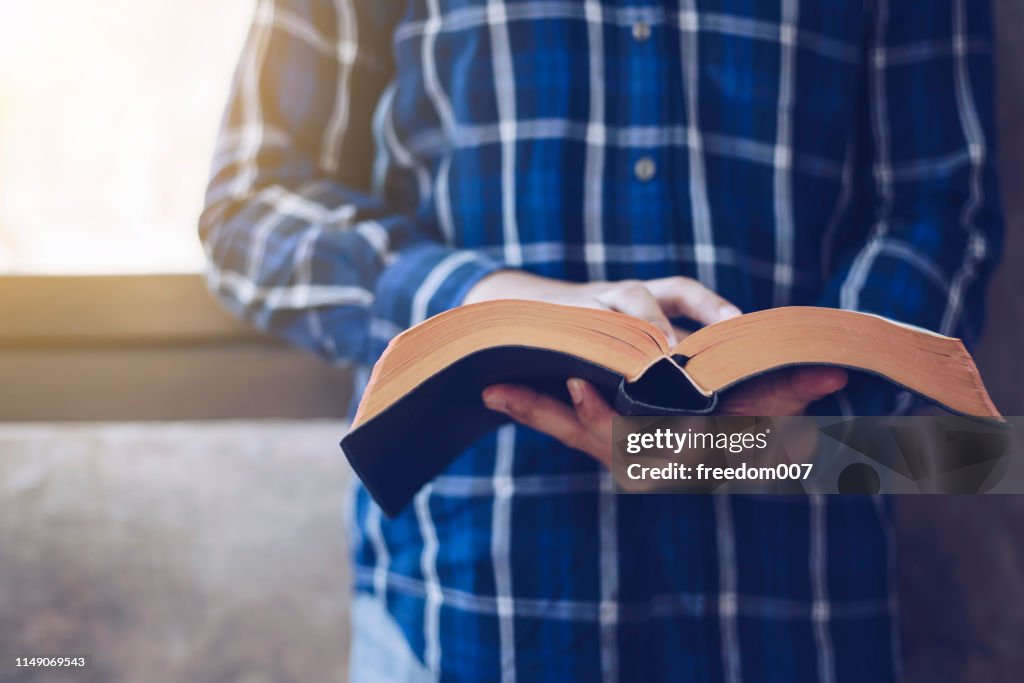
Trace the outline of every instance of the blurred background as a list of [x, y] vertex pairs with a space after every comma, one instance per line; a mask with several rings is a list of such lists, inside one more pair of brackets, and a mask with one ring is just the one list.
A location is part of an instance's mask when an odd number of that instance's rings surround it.
[[[349, 391], [346, 371], [295, 352], [236, 323], [211, 300], [202, 281], [203, 258], [195, 230], [218, 121], [254, 0], [0, 0], [0, 653], [91, 654], [95, 663], [87, 675], [12, 680], [259, 682], [341, 680], [346, 664], [348, 579], [342, 513], [350, 476], [337, 447]], [[908, 681], [1017, 680], [1024, 661], [1024, 502], [1015, 497], [916, 497], [896, 501]], [[1000, 158], [1008, 224], [1006, 253], [990, 293], [987, 334], [976, 356], [995, 399], [1005, 414], [1024, 415], [1024, 187], [1024, 2], [994, 0], [998, 31]]]
[[199, 272], [203, 253], [192, 229], [198, 213], [215, 131], [234, 64], [243, 43], [254, 0], [137, 0], [41, 0], [37, 2], [0, 2], [0, 140], [0, 188], [0, 267], [5, 273], [90, 274]]

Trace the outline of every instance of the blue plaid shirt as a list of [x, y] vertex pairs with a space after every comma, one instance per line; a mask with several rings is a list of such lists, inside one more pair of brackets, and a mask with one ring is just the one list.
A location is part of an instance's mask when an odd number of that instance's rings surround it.
[[[704, 1], [267, 0], [259, 3], [219, 138], [201, 231], [211, 264], [211, 285], [240, 316], [332, 360], [368, 367], [397, 332], [459, 303], [475, 281], [501, 267], [575, 281], [691, 275], [748, 311], [794, 303], [861, 309], [971, 339], [981, 325], [981, 287], [999, 244], [1000, 217], [993, 163], [989, 2], [966, 0]], [[616, 496], [595, 462], [534, 432], [509, 425], [470, 448], [399, 517], [389, 521], [361, 490], [354, 508], [356, 589], [380, 600], [425, 668], [447, 680], [889, 681], [897, 658], [885, 509], [870, 498]], [[893, 394], [861, 381], [828, 410], [886, 412], [900, 408]]]

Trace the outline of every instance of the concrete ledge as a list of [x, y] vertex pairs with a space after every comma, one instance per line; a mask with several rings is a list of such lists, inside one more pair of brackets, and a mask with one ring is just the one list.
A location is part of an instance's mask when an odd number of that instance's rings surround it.
[[[297, 682], [342, 680], [346, 665], [348, 583], [349, 571], [342, 516], [350, 472], [337, 444], [345, 427], [338, 421], [258, 421], [250, 422], [62, 425], [0, 425], [0, 638], [0, 651], [44, 654], [89, 653], [94, 667], [74, 681], [171, 683], [180, 681]], [[11, 680], [71, 680], [36, 676]]]

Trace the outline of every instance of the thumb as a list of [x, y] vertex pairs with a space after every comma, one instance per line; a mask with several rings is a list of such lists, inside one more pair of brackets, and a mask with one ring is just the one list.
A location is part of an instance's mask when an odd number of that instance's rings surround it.
[[779, 373], [777, 382], [773, 384], [774, 397], [786, 411], [781, 414], [793, 414], [802, 413], [808, 404], [821, 399], [842, 389], [846, 385], [848, 378], [846, 371], [840, 368], [823, 366], [797, 367], [787, 373]]

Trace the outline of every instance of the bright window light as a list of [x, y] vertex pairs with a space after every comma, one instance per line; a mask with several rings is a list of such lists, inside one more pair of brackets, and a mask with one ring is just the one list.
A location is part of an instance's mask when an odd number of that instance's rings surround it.
[[225, 101], [234, 65], [246, 36], [254, 0], [0, 0], [0, 273], [136, 273], [198, 271], [203, 259], [195, 227], [202, 200], [216, 130]]

